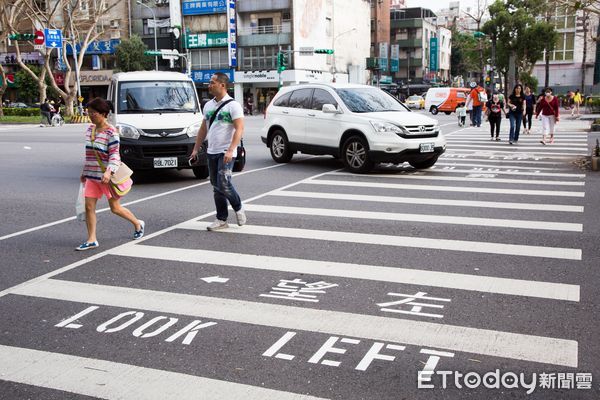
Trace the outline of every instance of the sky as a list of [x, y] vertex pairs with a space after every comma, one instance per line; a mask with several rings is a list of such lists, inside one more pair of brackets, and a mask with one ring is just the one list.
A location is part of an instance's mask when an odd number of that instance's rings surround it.
[[[408, 7], [419, 7], [428, 8], [435, 12], [440, 9], [447, 8], [451, 0], [407, 0], [406, 2]], [[462, 10], [469, 6], [473, 7], [477, 5], [477, 0], [460, 0]], [[488, 0], [488, 4], [493, 1]], [[485, 2], [482, 0], [481, 5]]]

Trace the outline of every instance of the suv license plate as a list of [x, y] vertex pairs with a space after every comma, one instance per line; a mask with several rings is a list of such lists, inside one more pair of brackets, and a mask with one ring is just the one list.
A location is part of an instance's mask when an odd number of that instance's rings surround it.
[[420, 153], [429, 153], [434, 151], [434, 143], [424, 143], [420, 144]]
[[178, 166], [178, 162], [177, 157], [170, 157], [166, 158], [154, 158], [154, 168], [169, 168], [176, 167]]

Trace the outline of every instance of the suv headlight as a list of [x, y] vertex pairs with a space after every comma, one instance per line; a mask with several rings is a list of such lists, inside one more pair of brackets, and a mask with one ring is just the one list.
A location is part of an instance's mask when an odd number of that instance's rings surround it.
[[116, 127], [121, 137], [133, 139], [137, 139], [140, 137], [140, 133], [135, 127], [123, 124], [117, 124]]
[[385, 133], [390, 132], [396, 134], [404, 134], [409, 133], [404, 128], [387, 122], [375, 121], [370, 121], [371, 124], [377, 133]]
[[202, 124], [202, 122], [198, 122], [198, 123], [191, 125], [186, 129], [186, 133], [188, 137], [196, 137], [200, 128]]

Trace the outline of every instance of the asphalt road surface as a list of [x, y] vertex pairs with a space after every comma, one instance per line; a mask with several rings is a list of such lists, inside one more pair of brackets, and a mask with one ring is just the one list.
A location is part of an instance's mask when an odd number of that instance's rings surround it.
[[208, 233], [205, 228], [215, 217], [210, 183], [195, 179], [191, 171], [159, 170], [134, 174], [135, 187], [123, 202], [148, 225], [144, 239], [133, 242], [131, 225], [106, 211], [106, 200], [99, 202], [98, 236], [101, 248], [79, 253], [73, 249], [86, 238], [84, 224], [74, 219], [74, 207], [83, 155], [83, 125], [48, 128], [0, 125], [0, 183], [2, 187], [0, 235], [0, 399], [9, 399], [431, 399], [596, 399], [600, 397], [599, 305], [600, 261], [599, 173], [580, 169], [574, 161], [589, 153], [596, 136], [587, 133], [590, 124], [575, 119], [560, 122], [554, 145], [541, 146], [538, 120], [531, 135], [522, 135], [517, 145], [508, 146], [508, 120], [504, 120], [500, 142], [489, 140], [488, 126], [458, 128], [455, 116], [437, 115], [448, 139], [448, 150], [432, 169], [417, 171], [406, 165], [382, 165], [368, 175], [349, 175], [334, 158], [296, 155], [290, 164], [275, 164], [260, 139], [261, 117], [248, 117], [245, 139], [248, 155], [246, 169], [233, 177], [248, 214], [248, 225], [239, 228], [230, 215], [230, 229]]

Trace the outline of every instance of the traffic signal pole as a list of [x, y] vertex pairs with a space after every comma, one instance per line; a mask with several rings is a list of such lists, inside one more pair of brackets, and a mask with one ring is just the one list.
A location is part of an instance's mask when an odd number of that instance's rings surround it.
[[[297, 50], [280, 50], [277, 54], [277, 60], [278, 82], [278, 89], [280, 89], [283, 85], [281, 76], [282, 72], [286, 70], [289, 65], [290, 56], [294, 53], [300, 53], [305, 51]], [[334, 49], [312, 49], [312, 54], [334, 54]], [[307, 51], [310, 52], [310, 50]]]

